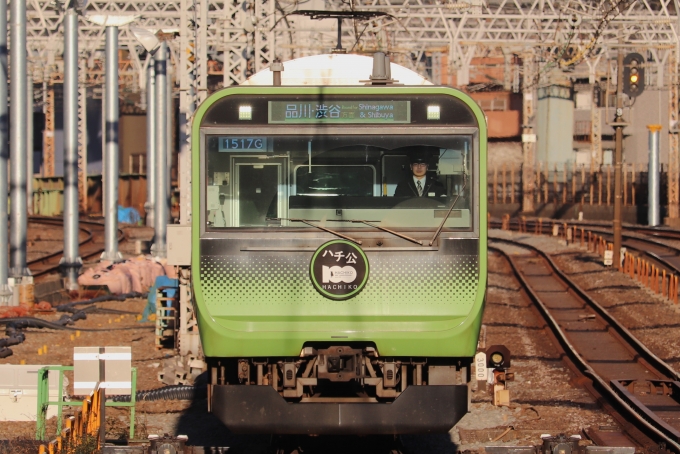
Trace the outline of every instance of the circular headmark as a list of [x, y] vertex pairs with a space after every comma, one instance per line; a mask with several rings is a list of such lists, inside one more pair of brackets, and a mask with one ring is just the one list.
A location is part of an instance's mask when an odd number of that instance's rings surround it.
[[364, 251], [357, 245], [347, 240], [334, 240], [324, 244], [317, 249], [313, 255], [310, 264], [310, 277], [313, 285], [324, 297], [335, 300], [343, 300], [355, 297], [364, 287], [369, 277], [369, 263]]

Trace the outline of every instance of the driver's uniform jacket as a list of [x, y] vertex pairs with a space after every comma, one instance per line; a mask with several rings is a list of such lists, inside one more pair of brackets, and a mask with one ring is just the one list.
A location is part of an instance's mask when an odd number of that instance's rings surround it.
[[[445, 186], [430, 176], [426, 176], [423, 190], [422, 197], [440, 197], [446, 194]], [[409, 176], [409, 177], [397, 185], [394, 195], [396, 197], [419, 197], [413, 176]], [[434, 196], [429, 194], [434, 193]]]

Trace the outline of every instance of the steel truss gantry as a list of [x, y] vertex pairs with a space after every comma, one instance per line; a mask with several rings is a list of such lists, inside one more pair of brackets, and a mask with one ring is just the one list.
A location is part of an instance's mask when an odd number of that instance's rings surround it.
[[[671, 90], [670, 121], [677, 121], [679, 0], [351, 0], [347, 2], [316, 0], [303, 4], [293, 0], [96, 0], [87, 2], [84, 15], [131, 15], [136, 18], [132, 25], [176, 35], [170, 43], [180, 99], [181, 146], [180, 153], [180, 178], [187, 179], [188, 125], [194, 110], [208, 91], [208, 75], [222, 75], [222, 85], [239, 84], [251, 74], [269, 66], [275, 60], [328, 52], [337, 45], [336, 21], [314, 22], [291, 13], [308, 5], [327, 10], [381, 11], [387, 15], [367, 20], [344, 20], [341, 45], [352, 52], [388, 51], [394, 61], [415, 70], [436, 83], [452, 83], [443, 76], [455, 74], [455, 85], [467, 85], [475, 57], [501, 57], [505, 63], [505, 80], [489, 82], [518, 90], [522, 86], [525, 98], [539, 86], [550, 83], [555, 72], [568, 71], [571, 78], [586, 78], [592, 83], [600, 83], [616, 73], [615, 55], [619, 50], [644, 52], [647, 57], [645, 85]], [[63, 51], [61, 2], [31, 0], [28, 4], [27, 19], [28, 51], [35, 82], [59, 81], [62, 70], [60, 56]], [[88, 61], [84, 84], [98, 84], [97, 68], [103, 58], [104, 29], [82, 18], [78, 28], [81, 57]], [[145, 86], [144, 52], [128, 29], [122, 27], [118, 43], [129, 51], [130, 71], [121, 80], [129, 89], [143, 91]], [[670, 179], [671, 217], [678, 217], [678, 174]], [[678, 139], [673, 136], [670, 141], [669, 162], [673, 171], [678, 167]], [[523, 130], [527, 138], [532, 135], [533, 114], [527, 117], [525, 112]], [[189, 200], [181, 200], [185, 208], [179, 219], [188, 220]], [[526, 153], [525, 166], [533, 166], [532, 153]], [[532, 74], [524, 74], [525, 68], [532, 68]]]
[[[558, 1], [554, 0], [470, 0], [463, 2], [436, 0], [356, 0], [350, 3], [355, 11], [382, 11], [388, 15], [366, 21], [346, 20], [343, 29], [343, 47], [355, 52], [389, 51], [399, 63], [432, 77], [428, 56], [446, 56], [449, 69], [458, 73], [458, 85], [466, 85], [466, 74], [474, 57], [533, 51], [539, 66], [539, 75], [553, 68], [566, 68], [592, 78], [605, 73], [608, 53], [617, 48], [621, 33], [626, 48], [648, 51], [651, 58], [648, 84], [663, 85], [669, 82], [659, 80], [668, 61], [668, 53], [677, 50], [678, 36], [677, 0]], [[130, 15], [136, 18], [133, 25], [155, 31], [161, 30], [180, 36], [171, 43], [174, 59], [192, 71], [179, 71], [179, 83], [186, 76], [185, 86], [202, 85], [209, 73], [224, 74], [224, 85], [239, 83], [252, 73], [267, 67], [275, 57], [287, 58], [327, 52], [336, 46], [335, 21], [312, 22], [308, 19], [289, 14], [298, 8], [298, 2], [279, 0], [246, 0], [226, 1], [204, 0], [111, 0], [88, 2], [83, 15]], [[53, 73], [61, 74], [60, 56], [63, 51], [61, 3], [44, 0], [34, 0], [28, 3], [28, 49], [33, 68], [53, 67]], [[103, 49], [104, 29], [80, 17], [79, 46], [88, 63], [89, 72], [95, 73]], [[119, 37], [120, 46], [130, 51], [131, 70], [138, 76], [130, 81], [142, 89], [144, 62], [140, 60], [141, 46], [124, 26]], [[327, 1], [327, 9], [334, 9], [341, 3]], [[49, 75], [49, 71], [41, 70], [37, 78]], [[87, 80], [96, 84], [97, 76]]]

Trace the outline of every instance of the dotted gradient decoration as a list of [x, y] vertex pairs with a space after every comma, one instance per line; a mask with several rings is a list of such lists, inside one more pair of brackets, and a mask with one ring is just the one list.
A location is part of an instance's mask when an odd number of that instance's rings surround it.
[[253, 254], [238, 256], [202, 256], [200, 270], [203, 299], [212, 316], [265, 315], [271, 316], [320, 315], [421, 315], [425, 313], [464, 315], [468, 313], [474, 303], [478, 287], [479, 265], [477, 255], [436, 255], [426, 252], [412, 254], [375, 253], [367, 255], [371, 265], [371, 274], [363, 291], [355, 297], [345, 301], [335, 301], [325, 298], [316, 291], [309, 279], [309, 263], [311, 254], [305, 253]]

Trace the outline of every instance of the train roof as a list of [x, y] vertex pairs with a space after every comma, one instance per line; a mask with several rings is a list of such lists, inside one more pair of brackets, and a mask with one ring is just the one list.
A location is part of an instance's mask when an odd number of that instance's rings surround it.
[[[284, 70], [281, 74], [282, 78], [282, 85], [295, 86], [305, 85], [312, 86], [343, 85], [366, 85], [363, 81], [368, 80], [372, 72], [373, 62], [373, 57], [351, 54], [323, 54], [290, 60], [283, 63]], [[397, 83], [403, 85], [433, 85], [429, 81], [417, 73], [395, 63], [390, 63], [391, 78]], [[262, 85], [269, 86], [273, 85], [273, 76], [271, 70], [267, 68], [253, 75], [240, 85]]]

